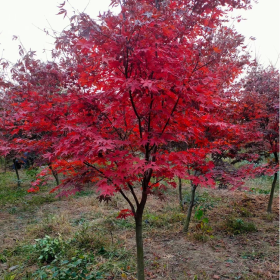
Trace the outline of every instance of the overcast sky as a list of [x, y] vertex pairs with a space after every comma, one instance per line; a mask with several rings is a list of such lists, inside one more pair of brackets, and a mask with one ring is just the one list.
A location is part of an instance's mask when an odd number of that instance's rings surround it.
[[[63, 19], [63, 16], [57, 15], [58, 11], [58, 5], [64, 1], [60, 0], [0, 0], [0, 56], [14, 62], [18, 59], [18, 41], [12, 41], [13, 34], [18, 36], [24, 46], [27, 50], [31, 49], [37, 51], [38, 58], [45, 59], [52, 59], [48, 52], [43, 53], [43, 49], [50, 50], [53, 48], [53, 39], [49, 37], [42, 31], [44, 28], [48, 29], [52, 28], [59, 31], [66, 27], [68, 23], [68, 19]], [[254, 4], [252, 10], [242, 12], [242, 16], [248, 20], [239, 23], [235, 22], [235, 27], [241, 34], [245, 35], [253, 55], [257, 55], [261, 62], [266, 65], [270, 63], [275, 64], [280, 53], [280, 0], [259, 0], [259, 4]], [[70, 4], [77, 10], [81, 12], [84, 10], [93, 17], [97, 16], [99, 12], [107, 10], [111, 0], [69, 0]], [[66, 7], [70, 15], [74, 9], [67, 3]], [[256, 41], [249, 40], [250, 37], [255, 37]], [[280, 65], [280, 57], [277, 65], [278, 69]]]

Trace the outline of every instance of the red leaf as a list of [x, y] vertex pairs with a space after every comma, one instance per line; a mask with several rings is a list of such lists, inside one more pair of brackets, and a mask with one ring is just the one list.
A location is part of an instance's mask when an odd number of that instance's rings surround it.
[[133, 212], [131, 210], [127, 209], [123, 209], [123, 211], [122, 209], [116, 218], [119, 219], [125, 219], [129, 216], [134, 216]]

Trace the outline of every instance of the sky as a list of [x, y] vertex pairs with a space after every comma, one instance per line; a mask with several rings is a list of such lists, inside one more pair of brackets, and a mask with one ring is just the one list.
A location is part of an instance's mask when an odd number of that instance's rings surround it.
[[[19, 38], [26, 50], [30, 49], [35, 50], [39, 58], [45, 60], [51, 60], [50, 52], [42, 50], [52, 50], [54, 39], [44, 33], [43, 29], [60, 31], [68, 26], [68, 20], [62, 16], [57, 14], [59, 10], [58, 5], [62, 3], [62, 0], [0, 0], [0, 58], [3, 57], [12, 62], [16, 62], [19, 57], [18, 52], [19, 41], [12, 40], [14, 34]], [[280, 66], [280, 0], [259, 0], [259, 4], [253, 4], [253, 10], [234, 13], [234, 15], [240, 15], [248, 20], [233, 23], [238, 32], [242, 34], [246, 37], [246, 42], [249, 46], [253, 56], [257, 57], [259, 61], [265, 65], [274, 64], [279, 70]], [[73, 14], [74, 9], [80, 12], [84, 11], [93, 17], [96, 17], [100, 11], [107, 11], [111, 0], [69, 0], [65, 6], [69, 15]], [[249, 40], [252, 36], [256, 40]]]

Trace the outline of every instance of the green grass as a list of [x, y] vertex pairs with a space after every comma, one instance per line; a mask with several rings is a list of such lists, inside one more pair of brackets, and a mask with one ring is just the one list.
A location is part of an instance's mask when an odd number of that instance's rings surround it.
[[11, 172], [8, 172], [0, 174], [0, 206], [4, 206], [8, 204], [19, 204], [22, 199], [22, 198], [28, 194], [27, 191], [26, 185], [22, 187], [18, 188], [17, 185], [16, 179], [16, 175]]
[[0, 205], [2, 212], [5, 208], [9, 214], [16, 214], [20, 213], [24, 211], [32, 211], [42, 204], [51, 203], [57, 200], [54, 194], [49, 194], [51, 187], [47, 186], [42, 187], [39, 194], [28, 193], [27, 191], [31, 186], [30, 181], [30, 177], [25, 170], [20, 170], [20, 177], [22, 181], [21, 187], [17, 187], [17, 182], [15, 172], [12, 171], [8, 171], [5, 173], [0, 174]]
[[92, 190], [83, 190], [79, 192], [78, 192], [73, 196], [76, 197], [81, 197], [90, 196], [94, 194], [95, 192]]
[[30, 211], [35, 210], [34, 207], [36, 208], [37, 207], [43, 204], [48, 204], [58, 200], [55, 196], [54, 194], [48, 194], [44, 196], [37, 196], [33, 195], [30, 200], [25, 201], [25, 203], [22, 208], [23, 211]]
[[171, 211], [166, 213], [160, 213], [156, 214], [152, 213], [148, 213], [144, 214], [143, 220], [144, 222], [144, 228], [148, 228], [152, 227], [159, 228], [169, 228], [173, 226], [173, 225], [177, 223], [181, 224], [182, 222], [185, 218], [185, 214], [183, 213], [177, 212], [175, 208], [175, 211]]

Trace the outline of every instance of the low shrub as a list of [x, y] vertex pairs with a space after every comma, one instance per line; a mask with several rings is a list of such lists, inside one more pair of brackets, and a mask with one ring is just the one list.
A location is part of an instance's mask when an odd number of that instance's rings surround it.
[[58, 257], [58, 255], [63, 253], [65, 249], [65, 244], [60, 237], [58, 238], [51, 238], [50, 236], [46, 235], [44, 238], [40, 239], [36, 239], [36, 244], [34, 245], [35, 253], [36, 251], [39, 255], [38, 261], [43, 262], [50, 263]]
[[249, 232], [254, 232], [258, 230], [253, 222], [249, 222], [243, 221], [243, 219], [232, 217], [231, 217], [226, 220], [225, 224], [227, 231], [232, 233], [235, 234], [239, 234]]
[[101, 273], [97, 272], [91, 272], [90, 267], [93, 263], [94, 259], [93, 255], [82, 254], [77, 256], [73, 257], [69, 260], [61, 259], [55, 259], [50, 265], [44, 266], [39, 269], [33, 274], [34, 280], [40, 279], [57, 280], [57, 279], [62, 280], [84, 280], [82, 279], [92, 280], [103, 279]]

